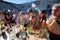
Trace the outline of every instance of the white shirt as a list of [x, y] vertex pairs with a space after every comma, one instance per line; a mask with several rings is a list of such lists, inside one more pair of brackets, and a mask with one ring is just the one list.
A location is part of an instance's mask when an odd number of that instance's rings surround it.
[[13, 18], [15, 19], [16, 18], [16, 14], [13, 14]]

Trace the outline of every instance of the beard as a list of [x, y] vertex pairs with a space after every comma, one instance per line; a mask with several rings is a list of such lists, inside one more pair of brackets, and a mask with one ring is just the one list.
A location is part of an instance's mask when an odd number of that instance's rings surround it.
[[57, 19], [60, 23], [60, 15], [59, 16], [58, 14]]
[[58, 15], [58, 19], [60, 19], [60, 15]]

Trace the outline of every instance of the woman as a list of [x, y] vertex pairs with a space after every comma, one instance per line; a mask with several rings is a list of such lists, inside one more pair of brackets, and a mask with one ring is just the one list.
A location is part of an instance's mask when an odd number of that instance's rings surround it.
[[46, 36], [47, 29], [46, 26], [46, 16], [44, 12], [45, 11], [40, 11], [39, 14], [39, 27], [40, 33], [40, 37], [42, 37], [42, 38]]

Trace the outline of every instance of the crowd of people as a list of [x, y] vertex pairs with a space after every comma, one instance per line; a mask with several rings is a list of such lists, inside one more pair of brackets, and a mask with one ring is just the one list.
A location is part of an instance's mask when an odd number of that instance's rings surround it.
[[[9, 12], [6, 12], [6, 11], [2, 13], [1, 14], [1, 18], [3, 19], [0, 19], [1, 23], [3, 21], [4, 26], [4, 29], [7, 25], [7, 30], [6, 28], [7, 31], [11, 29], [9, 28], [12, 28], [12, 25], [19, 25], [19, 24], [24, 26], [25, 30], [29, 30], [29, 32], [33, 32], [34, 33], [42, 28], [42, 29], [45, 28], [46, 28], [46, 16], [43, 10], [39, 12], [33, 12], [32, 9], [29, 9], [26, 13], [22, 11], [18, 13], [15, 9], [14, 11], [13, 9], [12, 14], [9, 14]], [[2, 31], [3, 29], [3, 28], [1, 29]]]
[[[10, 34], [13, 30], [15, 28], [19, 31], [16, 32], [15, 30], [14, 33], [15, 35], [14, 36], [16, 36], [16, 38], [20, 38], [20, 36], [19, 35], [26, 35], [26, 37], [21, 36], [22, 40], [28, 40], [25, 38], [28, 37], [29, 38], [28, 34], [34, 34], [34, 35], [38, 35], [38, 37], [43, 38], [46, 37], [47, 33], [50, 33], [50, 36], [49, 37], [50, 37], [50, 40], [53, 40], [54, 39], [55, 40], [59, 39], [60, 36], [57, 35], [58, 33], [57, 34], [54, 34], [56, 32], [53, 30], [53, 27], [54, 26], [51, 21], [54, 20], [54, 18], [57, 19], [55, 18], [57, 16], [60, 17], [60, 16], [57, 15], [60, 15], [60, 14], [57, 14], [57, 13], [60, 13], [60, 10], [55, 10], [54, 13], [51, 14], [55, 16], [52, 17], [51, 15], [51, 18], [49, 18], [47, 17], [47, 14], [45, 14], [45, 12], [42, 10], [38, 12], [35, 11], [33, 12], [32, 9], [30, 9], [27, 12], [21, 11], [19, 13], [18, 11], [14, 10], [11, 13], [7, 11], [4, 11], [4, 12], [0, 12], [0, 36], [3, 36], [4, 39], [7, 40], [7, 37], [5, 31], [7, 31], [8, 34]], [[52, 9], [55, 7], [56, 9], [60, 8], [60, 5], [58, 5], [56, 4], [57, 5], [52, 8]], [[54, 35], [55, 38], [53, 38], [53, 36], [52, 35]], [[53, 25], [52, 27], [49, 26]], [[60, 22], [57, 21], [60, 24]], [[55, 37], [55, 36], [58, 36], [58, 37]], [[51, 18], [53, 18], [52, 20]], [[14, 40], [13, 38], [12, 40]], [[57, 18], [60, 19], [60, 18]], [[48, 22], [47, 19], [48, 19]], [[27, 31], [29, 31], [27, 32]], [[26, 33], [24, 34], [24, 33]], [[57, 38], [55, 39], [55, 38]], [[56, 15], [55, 14], [56, 14]], [[53, 18], [54, 17], [54, 18]], [[49, 20], [50, 19], [50, 20]], [[53, 22], [54, 22], [54, 21]], [[50, 24], [51, 24], [51, 25]], [[60, 26], [59, 26], [60, 27]], [[17, 29], [18, 28], [18, 29]], [[51, 30], [52, 30], [52, 31]], [[54, 32], [53, 31], [54, 31]], [[59, 32], [59, 31], [58, 31]], [[60, 33], [59, 33], [60, 34]]]

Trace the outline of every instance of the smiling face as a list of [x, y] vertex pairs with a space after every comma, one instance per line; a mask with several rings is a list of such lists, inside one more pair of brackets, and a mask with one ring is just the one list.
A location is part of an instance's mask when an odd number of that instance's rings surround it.
[[43, 18], [44, 14], [41, 10], [39, 13], [39, 17], [42, 18]]
[[32, 23], [34, 24], [36, 21], [37, 20], [35, 16], [33, 19], [32, 17]]

